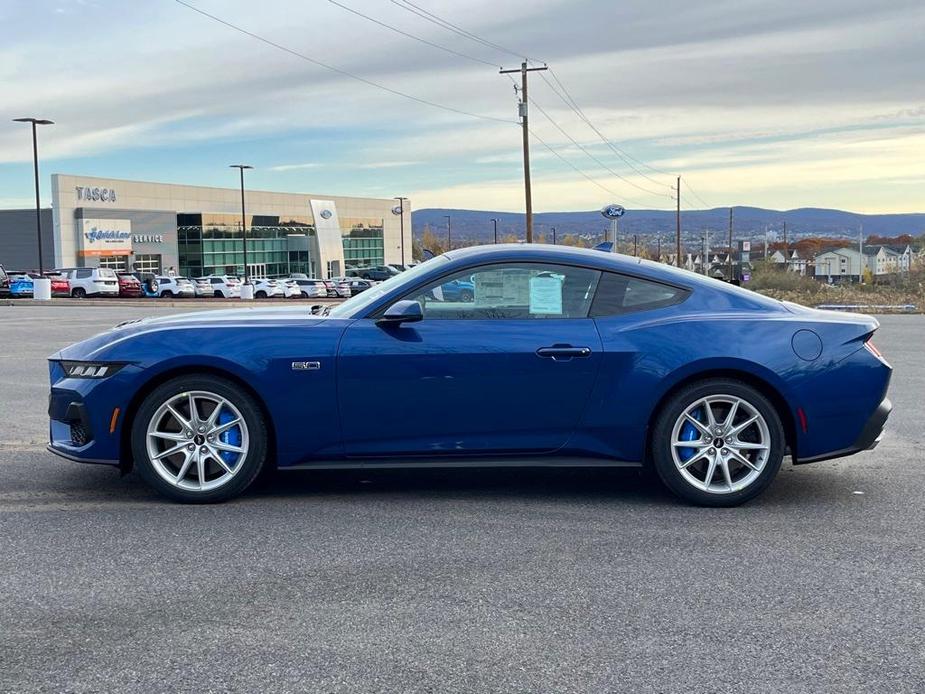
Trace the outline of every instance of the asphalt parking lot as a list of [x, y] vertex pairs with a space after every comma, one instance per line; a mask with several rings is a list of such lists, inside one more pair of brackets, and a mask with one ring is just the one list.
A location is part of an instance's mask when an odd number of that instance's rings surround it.
[[464, 471], [283, 473], [262, 482], [243, 499], [216, 507], [177, 506], [152, 495], [134, 475], [68, 462], [46, 452], [47, 354], [133, 316], [178, 311], [171, 306], [21, 306], [0, 306], [0, 692], [183, 691], [431, 691], [435, 692], [922, 691], [925, 686], [925, 351], [925, 316], [885, 316], [876, 343], [895, 369], [891, 394], [895, 409], [881, 447], [845, 460], [784, 468], [770, 491], [743, 508], [725, 510], [685, 507], [635, 471]]

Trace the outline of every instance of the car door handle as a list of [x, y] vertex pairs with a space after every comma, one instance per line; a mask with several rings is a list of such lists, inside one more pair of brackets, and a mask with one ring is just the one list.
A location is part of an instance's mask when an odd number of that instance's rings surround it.
[[546, 358], [550, 358], [555, 361], [567, 361], [576, 358], [585, 358], [590, 356], [592, 351], [587, 347], [577, 347], [569, 345], [554, 345], [552, 346], [540, 348], [536, 350], [537, 357]]

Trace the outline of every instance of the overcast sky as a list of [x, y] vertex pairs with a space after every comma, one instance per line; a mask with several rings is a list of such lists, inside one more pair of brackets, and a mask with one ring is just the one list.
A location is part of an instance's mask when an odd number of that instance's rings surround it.
[[[418, 98], [505, 122], [473, 118], [395, 96], [334, 73], [230, 29], [170, 0], [0, 0], [0, 208], [33, 204], [29, 129], [8, 119], [33, 115], [57, 121], [41, 130], [40, 147], [46, 200], [51, 172], [222, 186], [236, 184], [228, 163], [250, 162], [249, 186], [258, 189], [383, 197], [407, 194], [415, 207], [454, 207], [522, 211], [521, 137], [512, 82], [493, 66], [518, 67], [519, 58], [450, 32], [399, 6], [400, 0], [337, 0], [343, 4], [414, 35], [491, 64], [478, 63], [398, 35], [323, 0], [188, 0], [198, 7], [299, 52]], [[668, 187], [680, 172], [696, 193], [683, 190], [684, 207], [756, 205], [780, 209], [820, 205], [864, 212], [925, 211], [925, 3], [920, 0], [730, 0], [711, 2], [684, 0], [412, 0], [414, 4], [517, 54], [548, 63], [587, 117], [624, 156], [619, 156], [559, 98], [537, 72], [531, 75], [530, 95], [581, 148], [577, 147], [535, 107], [531, 107], [531, 129], [570, 165], [533, 140], [534, 206], [539, 211], [592, 209], [613, 201], [636, 207], [672, 208]]]

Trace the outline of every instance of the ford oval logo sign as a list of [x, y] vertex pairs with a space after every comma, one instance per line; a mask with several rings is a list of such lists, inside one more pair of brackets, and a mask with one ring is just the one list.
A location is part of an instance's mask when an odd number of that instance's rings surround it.
[[325, 209], [320, 212], [320, 216], [324, 219], [326, 220], [331, 218], [333, 213], [329, 209]]
[[624, 215], [626, 210], [623, 206], [616, 204], [611, 204], [601, 208], [601, 213], [605, 218], [612, 219], [618, 219]]

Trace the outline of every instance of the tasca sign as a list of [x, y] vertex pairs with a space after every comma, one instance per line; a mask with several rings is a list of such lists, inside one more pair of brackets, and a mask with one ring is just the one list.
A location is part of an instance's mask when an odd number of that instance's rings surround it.
[[86, 257], [130, 255], [132, 249], [131, 220], [87, 219], [80, 219], [80, 226], [81, 243], [79, 255]]
[[78, 202], [79, 201], [115, 202], [117, 198], [115, 189], [102, 187], [76, 186], [75, 189]]

